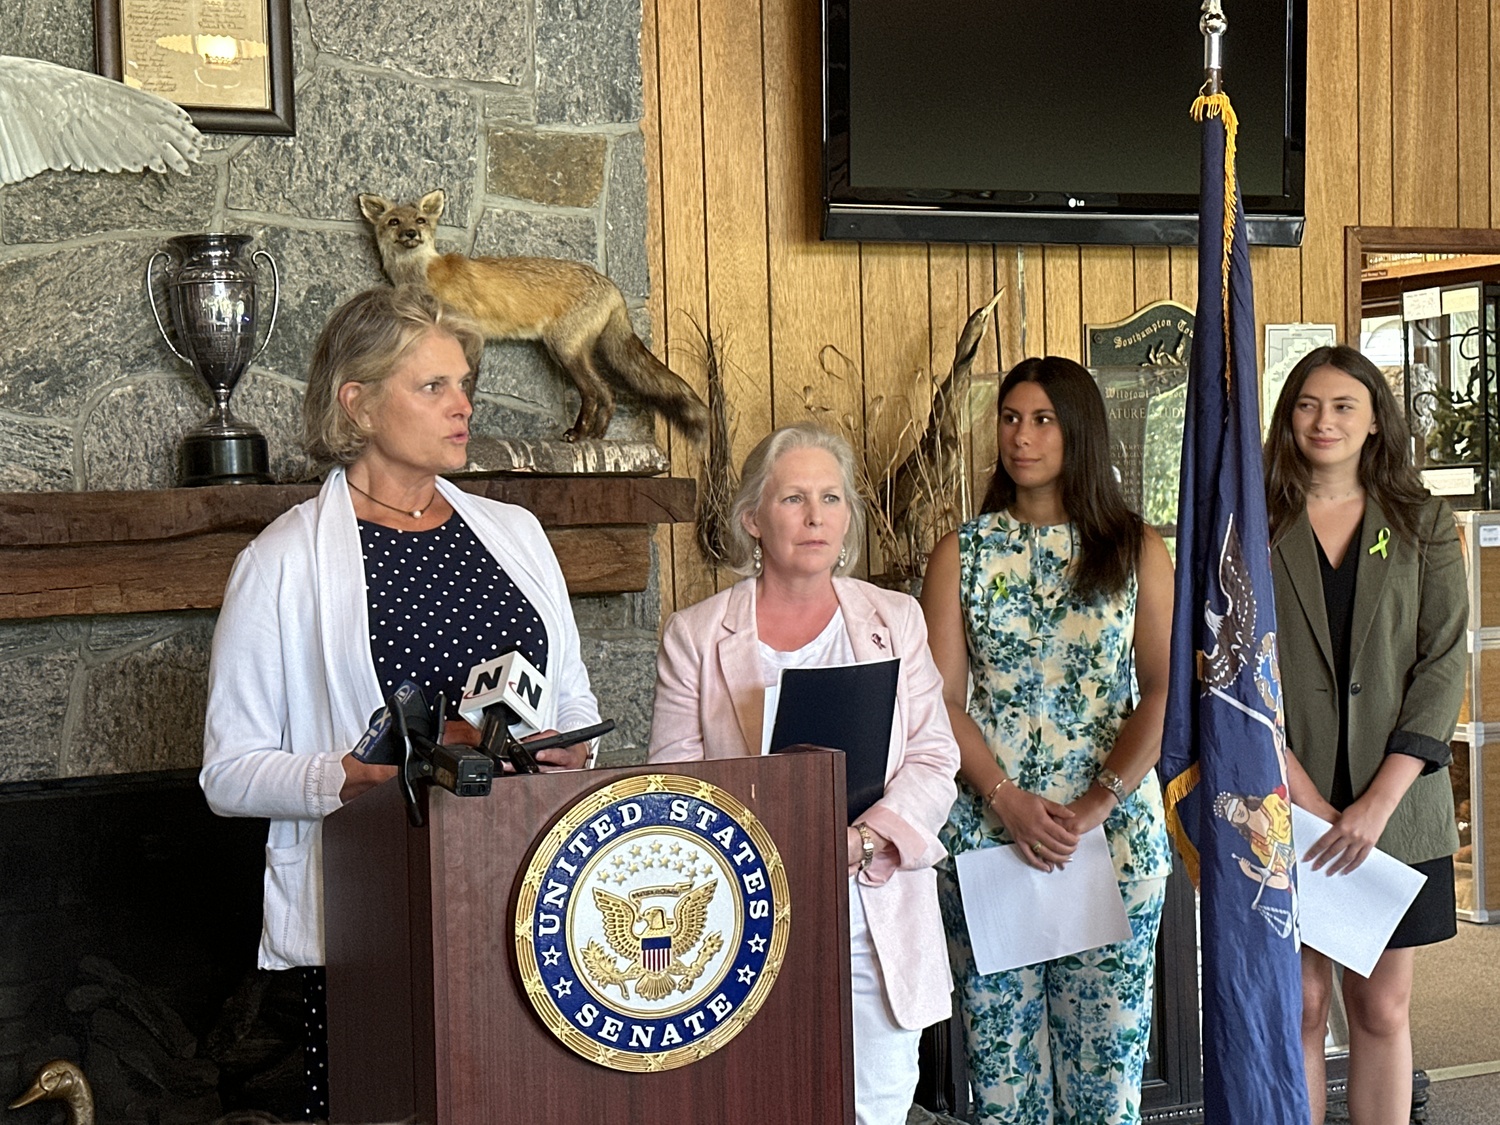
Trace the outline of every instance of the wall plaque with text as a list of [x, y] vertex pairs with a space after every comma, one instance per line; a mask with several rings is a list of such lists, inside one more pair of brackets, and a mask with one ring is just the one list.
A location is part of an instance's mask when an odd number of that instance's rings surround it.
[[1085, 362], [1100, 387], [1109, 423], [1113, 464], [1128, 505], [1169, 537], [1175, 530], [1188, 364], [1194, 321], [1194, 312], [1177, 302], [1163, 301], [1146, 306], [1119, 323], [1085, 326]]

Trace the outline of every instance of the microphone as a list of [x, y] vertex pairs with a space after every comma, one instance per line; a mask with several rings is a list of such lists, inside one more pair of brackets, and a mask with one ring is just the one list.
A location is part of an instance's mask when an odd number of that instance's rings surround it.
[[410, 822], [415, 827], [422, 827], [425, 820], [424, 807], [417, 799], [416, 784], [421, 781], [438, 785], [459, 797], [484, 796], [490, 793], [494, 764], [490, 757], [461, 746], [449, 746], [438, 743], [433, 736], [447, 711], [443, 694], [438, 694], [435, 714], [429, 710], [425, 698], [418, 690], [413, 696], [398, 702], [394, 693], [390, 705], [403, 749], [403, 761], [398, 774]]
[[425, 819], [417, 794], [419, 782], [434, 783], [460, 797], [488, 795], [494, 771], [494, 758], [462, 747], [449, 747], [438, 742], [445, 705], [440, 694], [435, 715], [420, 689], [412, 680], [404, 680], [372, 715], [370, 724], [351, 753], [366, 764], [398, 765], [398, 778], [411, 823], [420, 828]]
[[541, 710], [550, 687], [548, 679], [529, 662], [521, 652], [513, 651], [472, 667], [459, 708], [460, 716], [477, 728], [482, 728], [484, 716], [492, 706], [502, 706], [510, 712], [512, 724], [523, 728], [519, 733], [534, 733], [544, 728]]
[[481, 751], [498, 760], [510, 759], [517, 772], [536, 773], [540, 769], [533, 752], [516, 736], [538, 732], [544, 728], [541, 712], [550, 686], [545, 676], [517, 650], [476, 665], [471, 669], [459, 709], [460, 716], [481, 731]]
[[414, 727], [423, 735], [430, 737], [432, 732], [430, 716], [420, 690], [412, 680], [403, 680], [383, 705], [372, 713], [369, 725], [351, 753], [358, 760], [368, 764], [397, 765], [402, 763], [404, 751], [396, 719], [397, 710], [406, 715], [409, 730]]

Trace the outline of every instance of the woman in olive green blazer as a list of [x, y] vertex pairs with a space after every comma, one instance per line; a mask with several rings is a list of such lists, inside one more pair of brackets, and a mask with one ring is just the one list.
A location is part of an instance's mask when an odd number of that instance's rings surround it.
[[[1347, 712], [1350, 780], [1354, 793], [1365, 792], [1389, 753], [1407, 753], [1431, 763], [1445, 764], [1464, 688], [1466, 652], [1463, 640], [1468, 610], [1465, 572], [1451, 508], [1434, 496], [1420, 508], [1420, 542], [1388, 538], [1385, 555], [1376, 548], [1391, 523], [1376, 501], [1367, 500], [1361, 528], [1350, 550], [1362, 550], [1353, 612]], [[1332, 790], [1339, 719], [1333, 655], [1314, 535], [1305, 510], [1281, 537], [1272, 554], [1288, 744], [1325, 800]], [[1410, 864], [1454, 854], [1459, 844], [1447, 769], [1434, 767], [1418, 776], [1401, 798], [1379, 838], [1378, 848]]]
[[[1448, 771], [1449, 747], [1464, 688], [1467, 581], [1451, 509], [1427, 493], [1409, 460], [1405, 420], [1379, 370], [1353, 348], [1316, 348], [1292, 370], [1274, 413], [1266, 446], [1266, 479], [1292, 799], [1334, 826], [1306, 852], [1315, 865], [1336, 873], [1354, 870], [1376, 846], [1424, 872], [1428, 881], [1368, 979], [1348, 970], [1342, 980], [1350, 1028], [1349, 1106], [1352, 1125], [1404, 1124], [1409, 1113], [1412, 1069], [1409, 1012], [1415, 946], [1451, 938], [1455, 930], [1452, 861], [1458, 843]], [[1303, 1045], [1314, 1125], [1324, 1119], [1324, 1042], [1333, 982], [1328, 958], [1303, 947]]]

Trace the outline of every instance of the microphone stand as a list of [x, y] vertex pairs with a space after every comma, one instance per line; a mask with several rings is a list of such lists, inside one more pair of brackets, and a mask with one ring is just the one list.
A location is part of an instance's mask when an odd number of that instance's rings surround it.
[[[398, 775], [411, 826], [420, 828], [425, 824], [425, 804], [417, 799], [417, 782], [438, 783], [460, 797], [485, 796], [490, 792], [495, 765], [493, 755], [476, 753], [465, 747], [451, 747], [438, 743], [425, 731], [412, 729], [404, 710], [397, 708], [395, 712], [397, 728], [402, 740], [402, 761]], [[436, 711], [440, 719], [446, 713], [445, 698], [439, 694]]]
[[398, 777], [410, 824], [416, 829], [425, 825], [425, 800], [419, 800], [415, 783], [421, 780], [431, 780], [433, 771], [430, 752], [423, 754], [419, 752], [403, 711], [396, 707], [395, 719], [402, 746], [402, 759]]

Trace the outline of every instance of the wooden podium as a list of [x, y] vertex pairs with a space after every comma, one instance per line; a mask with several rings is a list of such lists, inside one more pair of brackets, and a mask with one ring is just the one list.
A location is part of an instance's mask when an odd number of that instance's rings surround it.
[[[498, 778], [488, 798], [457, 798], [440, 789], [429, 790], [427, 826], [410, 829], [397, 785], [389, 781], [327, 818], [324, 827], [331, 1120], [339, 1123], [415, 1119], [429, 1125], [594, 1125], [696, 1125], [804, 1121], [853, 1125], [853, 1096], [843, 755], [814, 753]], [[628, 1073], [592, 1063], [570, 1050], [540, 1021], [522, 986], [514, 939], [514, 905], [534, 845], [575, 801], [609, 783], [647, 773], [684, 775], [714, 784], [746, 806], [768, 831], [785, 867], [792, 917], [780, 973], [759, 1011], [731, 1041], [697, 1062], [656, 1073]]]

